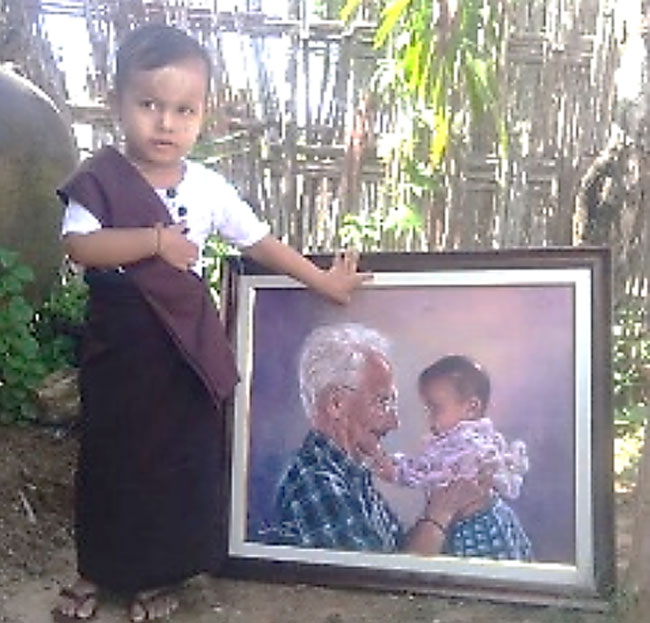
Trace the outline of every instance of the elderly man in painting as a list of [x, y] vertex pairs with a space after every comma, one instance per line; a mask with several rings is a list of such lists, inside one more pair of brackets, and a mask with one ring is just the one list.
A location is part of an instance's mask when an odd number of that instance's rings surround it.
[[358, 324], [341, 324], [319, 327], [306, 338], [300, 360], [300, 388], [303, 405], [312, 426], [279, 483], [276, 500], [276, 511], [279, 522], [275, 542], [303, 547], [382, 552], [408, 551], [423, 554], [439, 554], [444, 542], [446, 528], [455, 515], [485, 493], [480, 486], [468, 481], [460, 481], [428, 500], [418, 520], [407, 532], [376, 487], [369, 467], [383, 437], [398, 426], [396, 392], [386, 339], [375, 331]]

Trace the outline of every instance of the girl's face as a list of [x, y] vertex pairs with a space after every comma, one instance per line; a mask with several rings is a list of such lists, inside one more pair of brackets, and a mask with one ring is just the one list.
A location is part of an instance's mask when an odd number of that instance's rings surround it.
[[441, 377], [430, 381], [421, 389], [420, 396], [427, 412], [429, 426], [432, 433], [439, 435], [449, 431], [461, 421], [475, 419], [481, 402], [475, 397], [465, 399], [460, 396], [452, 381], [447, 378]]
[[181, 160], [192, 148], [200, 131], [205, 112], [207, 88], [207, 72], [204, 62], [197, 58], [188, 58], [173, 64], [150, 70], [136, 70], [130, 74], [122, 91], [115, 96], [113, 103], [120, 120], [125, 137], [126, 156], [134, 163], [154, 186], [175, 185], [182, 174]]

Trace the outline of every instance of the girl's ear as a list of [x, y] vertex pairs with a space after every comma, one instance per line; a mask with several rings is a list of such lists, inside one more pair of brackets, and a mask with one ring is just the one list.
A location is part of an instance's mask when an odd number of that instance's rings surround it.
[[114, 89], [110, 89], [107, 94], [107, 103], [111, 113], [117, 117], [119, 114], [119, 98], [117, 93]]
[[482, 401], [478, 397], [474, 397], [469, 400], [468, 405], [468, 414], [472, 417], [476, 417], [481, 414], [482, 408]]

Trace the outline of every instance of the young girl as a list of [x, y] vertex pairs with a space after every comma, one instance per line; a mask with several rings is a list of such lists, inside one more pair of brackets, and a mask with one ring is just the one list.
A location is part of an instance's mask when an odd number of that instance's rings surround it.
[[448, 525], [440, 525], [439, 529], [445, 533], [444, 553], [461, 556], [473, 556], [503, 559], [531, 560], [532, 555], [530, 542], [512, 508], [503, 501], [503, 497], [514, 499], [518, 497], [528, 463], [525, 444], [519, 440], [509, 445], [485, 415], [490, 393], [490, 382], [486, 373], [475, 363], [466, 357], [454, 355], [441, 358], [422, 372], [418, 383], [420, 396], [427, 410], [431, 434], [426, 436], [424, 452], [413, 458], [399, 453], [391, 457], [384, 455], [375, 458], [375, 469], [384, 479], [409, 487], [425, 487], [429, 495], [435, 496], [437, 489], [443, 488], [460, 479], [475, 480], [490, 478], [491, 489], [483, 499], [467, 508]]
[[67, 206], [62, 230], [65, 248], [71, 258], [85, 267], [90, 294], [86, 337], [81, 365], [82, 427], [76, 480], [75, 529], [79, 578], [63, 592], [53, 613], [56, 620], [85, 620], [95, 615], [100, 588], [130, 595], [129, 617], [133, 622], [167, 617], [179, 604], [171, 588], [199, 572], [217, 570], [224, 548], [220, 501], [225, 474], [221, 404], [238, 381], [233, 359], [222, 327], [200, 275], [201, 252], [207, 236], [216, 230], [255, 260], [295, 278], [334, 301], [345, 302], [365, 277], [357, 273], [355, 255], [338, 256], [329, 272], [320, 269], [269, 234], [269, 230], [218, 174], [185, 158], [198, 136], [204, 118], [211, 63], [204, 49], [192, 38], [170, 26], [148, 25], [128, 33], [117, 54], [115, 88], [110, 102], [120, 121], [125, 140], [123, 153], [107, 146], [85, 162], [58, 192]]

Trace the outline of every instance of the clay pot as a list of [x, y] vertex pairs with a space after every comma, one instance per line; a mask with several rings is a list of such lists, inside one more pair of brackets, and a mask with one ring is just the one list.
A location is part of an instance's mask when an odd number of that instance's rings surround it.
[[54, 280], [61, 263], [62, 251], [59, 232], [63, 208], [55, 194], [55, 188], [73, 170], [78, 158], [71, 130], [49, 97], [32, 83], [6, 67], [0, 66], [0, 246], [16, 251], [20, 254], [20, 260], [34, 270], [36, 279], [27, 294], [35, 303], [46, 295]]

